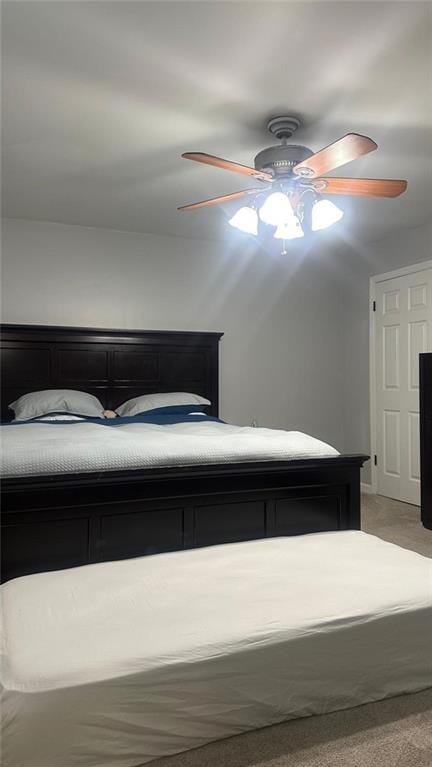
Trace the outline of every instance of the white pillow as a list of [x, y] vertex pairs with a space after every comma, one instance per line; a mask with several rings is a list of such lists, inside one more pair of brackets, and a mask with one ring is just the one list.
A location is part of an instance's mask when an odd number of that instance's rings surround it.
[[173, 407], [187, 405], [211, 405], [209, 400], [196, 394], [184, 392], [172, 392], [170, 393], [157, 393], [138, 396], [127, 401], [116, 409], [117, 414], [122, 417], [133, 416], [152, 410], [165, 407]]
[[68, 413], [88, 417], [101, 417], [104, 409], [99, 400], [94, 396], [85, 392], [73, 390], [61, 390], [51, 389], [25, 394], [8, 406], [15, 412], [15, 420], [28, 420], [54, 413]]

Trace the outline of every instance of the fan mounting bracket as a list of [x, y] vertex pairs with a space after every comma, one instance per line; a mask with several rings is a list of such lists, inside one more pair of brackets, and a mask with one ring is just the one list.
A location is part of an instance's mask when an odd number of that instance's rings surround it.
[[270, 133], [280, 140], [290, 138], [293, 134], [302, 124], [300, 119], [294, 116], [288, 116], [281, 116], [275, 117], [269, 120], [267, 127]]

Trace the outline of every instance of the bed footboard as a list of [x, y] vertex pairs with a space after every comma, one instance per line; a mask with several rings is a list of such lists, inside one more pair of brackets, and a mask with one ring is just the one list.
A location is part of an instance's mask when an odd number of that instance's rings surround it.
[[296, 461], [215, 465], [84, 475], [22, 478], [4, 480], [2, 492], [2, 581], [36, 572], [67, 568], [95, 562], [127, 558], [209, 545], [283, 535], [294, 535], [323, 531], [360, 528], [360, 469], [368, 456], [357, 455]]

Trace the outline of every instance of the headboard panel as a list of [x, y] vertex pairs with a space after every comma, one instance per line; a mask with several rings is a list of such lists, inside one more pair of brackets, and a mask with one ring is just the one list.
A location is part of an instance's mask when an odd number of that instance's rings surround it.
[[126, 400], [140, 394], [169, 391], [191, 391], [211, 400], [210, 414], [218, 416], [218, 344], [223, 333], [203, 332], [116, 330], [51, 326], [2, 324], [1, 329], [0, 359], [1, 363], [1, 421], [12, 420], [13, 414], [7, 405], [23, 394], [37, 390], [57, 388], [79, 389], [96, 395], [106, 408], [113, 409]]

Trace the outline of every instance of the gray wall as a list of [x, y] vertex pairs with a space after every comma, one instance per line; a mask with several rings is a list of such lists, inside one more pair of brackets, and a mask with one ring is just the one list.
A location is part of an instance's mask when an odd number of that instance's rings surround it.
[[6, 219], [3, 224], [3, 321], [126, 328], [215, 330], [225, 332], [221, 348], [221, 412], [223, 418], [241, 424], [249, 424], [254, 417], [261, 426], [298, 429], [307, 432], [344, 449], [344, 426], [341, 411], [344, 395], [341, 350], [343, 346], [343, 326], [337, 286], [321, 257], [301, 254], [282, 257], [255, 250], [246, 238], [232, 247], [214, 242]]

